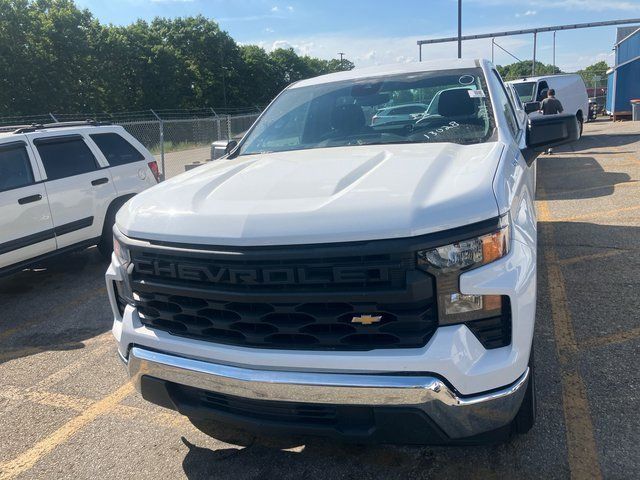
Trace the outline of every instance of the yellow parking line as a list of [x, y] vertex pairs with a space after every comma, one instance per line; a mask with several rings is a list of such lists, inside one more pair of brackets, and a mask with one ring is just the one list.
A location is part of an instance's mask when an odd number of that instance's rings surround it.
[[77, 412], [81, 412], [87, 409], [94, 401], [88, 398], [76, 397], [54, 392], [44, 391], [34, 391], [27, 389], [4, 384], [0, 389], [0, 398], [6, 399], [22, 403], [26, 401], [40, 405], [73, 410]]
[[554, 247], [555, 241], [550, 211], [547, 202], [541, 201], [538, 206], [539, 220], [543, 222], [549, 222], [542, 232], [546, 246], [544, 257], [548, 275], [547, 279], [557, 355], [560, 361], [562, 393], [569, 466], [572, 478], [580, 479], [587, 478], [601, 478], [601, 474], [592, 422], [590, 409], [586, 393], [586, 388], [573, 360], [577, 347], [571, 316], [568, 307], [564, 276], [558, 261], [558, 256]]
[[600, 259], [607, 258], [624, 254], [628, 254], [634, 250], [622, 249], [615, 249], [617, 250], [612, 250], [590, 254], [582, 255], [559, 260], [557, 261], [561, 266], [565, 266], [583, 262], [587, 262]]
[[632, 206], [624, 207], [603, 211], [599, 211], [590, 213], [567, 217], [554, 218], [550, 218], [549, 221], [560, 222], [569, 222], [578, 220], [589, 219], [593, 219], [604, 216], [608, 216], [617, 213], [638, 210], [640, 209], [640, 205], [636, 205]]
[[102, 341], [108, 338], [106, 333], [93, 338], [80, 342], [69, 342], [58, 344], [42, 346], [34, 346], [21, 348], [13, 350], [8, 350], [0, 353], [0, 364], [11, 360], [46, 352], [52, 352], [59, 351], [61, 352], [75, 350], [88, 347], [96, 342], [98, 339]]
[[[86, 356], [82, 356], [84, 357], [68, 364], [64, 367], [49, 375], [37, 383], [37, 388], [42, 389], [48, 388], [68, 378], [81, 368], [86, 368], [90, 359]], [[115, 348], [115, 344], [110, 341], [110, 332], [106, 332], [93, 338], [91, 343], [95, 343], [98, 345], [86, 354], [96, 356]]]
[[[22, 403], [29, 402], [37, 405], [48, 406], [82, 412], [94, 404], [95, 400], [85, 397], [75, 396], [54, 392], [40, 390], [34, 391], [28, 388], [11, 385], [3, 385], [0, 389], [0, 398]], [[135, 406], [118, 404], [114, 409], [114, 413], [127, 418], [142, 417], [162, 426], [170, 428], [188, 428], [191, 424], [187, 418], [175, 412], [149, 406], [142, 408]]]
[[81, 305], [83, 303], [97, 296], [101, 292], [106, 292], [106, 286], [101, 286], [82, 295], [76, 297], [71, 301], [65, 303], [59, 304], [55, 307], [49, 310], [46, 315], [25, 321], [21, 321], [15, 327], [6, 329], [0, 332], [0, 342], [14, 334], [24, 330], [28, 327], [51, 319], [52, 316], [65, 311], [70, 308]]
[[584, 341], [580, 342], [580, 348], [584, 349], [620, 343], [635, 339], [640, 338], [640, 328], [637, 328], [629, 330], [615, 333], [598, 337], [591, 338]]
[[50, 435], [37, 443], [32, 447], [14, 459], [0, 463], [0, 480], [5, 480], [12, 479], [29, 470], [41, 459], [48, 454], [58, 446], [64, 443], [74, 435], [92, 422], [100, 416], [108, 413], [112, 410], [127, 396], [133, 391], [133, 385], [128, 382], [108, 396], [90, 406], [82, 413], [72, 419]]

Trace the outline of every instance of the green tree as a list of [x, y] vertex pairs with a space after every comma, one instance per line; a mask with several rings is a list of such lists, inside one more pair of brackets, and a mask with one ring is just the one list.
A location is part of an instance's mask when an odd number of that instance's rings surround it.
[[127, 26], [104, 25], [97, 21], [88, 10], [78, 8], [72, 0], [0, 0], [0, 116], [14, 116], [54, 112], [79, 113], [94, 113], [103, 111], [252, 106], [267, 104], [284, 86], [301, 79], [354, 67], [350, 61], [325, 60], [299, 55], [292, 49], [278, 49], [269, 53], [257, 46], [240, 46], [214, 21], [201, 16], [178, 18], [157, 18], [150, 22], [139, 21]]
[[[498, 65], [497, 69], [504, 80], [511, 80], [531, 76], [533, 62], [531, 60], [527, 60], [503, 66]], [[535, 75], [545, 75], [561, 73], [563, 72], [557, 67], [536, 61]]]

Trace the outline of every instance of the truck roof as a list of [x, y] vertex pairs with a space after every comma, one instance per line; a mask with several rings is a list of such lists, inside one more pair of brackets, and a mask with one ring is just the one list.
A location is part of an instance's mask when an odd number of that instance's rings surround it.
[[335, 82], [349, 80], [354, 80], [372, 77], [394, 75], [408, 73], [447, 70], [476, 67], [479, 63], [485, 61], [476, 59], [453, 59], [449, 60], [444, 60], [402, 63], [379, 65], [328, 74], [300, 81], [288, 88], [296, 88]]

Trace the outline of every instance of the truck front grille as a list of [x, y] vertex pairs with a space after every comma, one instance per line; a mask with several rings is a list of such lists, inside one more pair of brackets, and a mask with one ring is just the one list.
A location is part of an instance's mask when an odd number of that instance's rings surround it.
[[369, 350], [381, 348], [415, 348], [424, 346], [437, 328], [435, 284], [432, 276], [416, 268], [414, 251], [399, 242], [379, 241], [358, 245], [273, 247], [202, 251], [135, 247], [131, 249], [133, 268], [131, 280], [135, 303], [141, 322], [148, 327], [169, 332], [173, 335], [217, 343], [250, 347], [301, 350]]
[[[287, 349], [362, 350], [377, 348], [397, 348], [420, 347], [426, 343], [437, 326], [437, 316], [433, 304], [427, 300], [411, 304], [383, 304], [368, 302], [312, 303], [308, 302], [290, 303], [273, 302], [269, 303], [238, 301], [228, 302], [168, 294], [135, 292], [134, 297], [141, 322], [149, 327], [167, 331], [174, 335], [227, 344], [255, 347]], [[377, 322], [367, 324], [371, 319]]]

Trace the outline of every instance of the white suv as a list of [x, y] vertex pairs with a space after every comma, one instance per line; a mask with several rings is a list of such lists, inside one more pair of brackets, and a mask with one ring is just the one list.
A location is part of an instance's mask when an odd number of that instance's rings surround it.
[[[514, 110], [511, 96], [492, 64], [484, 59], [405, 64], [342, 72], [301, 81], [283, 90], [226, 158], [184, 174], [134, 198], [117, 214], [113, 260], [106, 276], [119, 352], [144, 399], [179, 411], [209, 430], [218, 421], [256, 430], [346, 437], [358, 442], [465, 443], [492, 441], [532, 428], [535, 411], [532, 348], [536, 303], [536, 231], [534, 161], [541, 149], [578, 139], [578, 126], [574, 115], [527, 118]], [[392, 123], [368, 124], [365, 111], [403, 102], [428, 104], [438, 94], [437, 112]]]
[[158, 182], [159, 173], [155, 159], [148, 150], [121, 127], [87, 122], [69, 122], [23, 127], [9, 133], [0, 133], [0, 274], [8, 274], [53, 254], [97, 244], [103, 254], [110, 255], [112, 248], [112, 228], [117, 210], [130, 198]]

